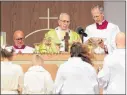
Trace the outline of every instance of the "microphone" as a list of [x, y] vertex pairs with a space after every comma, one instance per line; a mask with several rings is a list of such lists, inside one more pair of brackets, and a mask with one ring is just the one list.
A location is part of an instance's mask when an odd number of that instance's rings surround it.
[[77, 33], [83, 36], [87, 37], [87, 34], [85, 33], [83, 28], [82, 27], [78, 27], [76, 30]]
[[82, 27], [78, 27], [76, 30], [76, 31], [80, 36], [82, 40], [82, 44], [84, 42], [83, 39], [85, 37], [87, 37], [87, 34], [85, 33], [83, 28]]

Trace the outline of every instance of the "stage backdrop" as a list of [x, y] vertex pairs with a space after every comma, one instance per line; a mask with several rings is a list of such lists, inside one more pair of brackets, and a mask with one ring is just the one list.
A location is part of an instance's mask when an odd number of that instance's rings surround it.
[[[7, 44], [12, 45], [13, 43], [13, 34], [15, 30], [23, 30], [25, 34], [26, 35], [27, 35], [32, 32], [38, 30], [48, 28], [47, 23], [47, 19], [39, 19], [39, 17], [47, 17], [48, 15], [48, 7], [49, 9], [49, 16], [52, 17], [59, 17], [59, 14], [63, 12], [65, 12], [69, 14], [71, 18], [70, 30], [71, 29], [76, 30], [77, 27], [80, 26], [84, 28], [88, 25], [93, 23], [94, 22], [92, 18], [90, 10], [93, 5], [99, 4], [103, 6], [103, 1], [46, 1], [23, 1], [7, 1], [2, 1], [1, 4], [1, 31], [6, 32], [6, 37], [7, 37], [6, 41]], [[33, 46], [34, 43], [38, 43], [41, 42], [44, 36], [44, 34], [48, 31], [40, 31], [30, 36], [25, 39], [25, 43], [28, 45]], [[54, 28], [58, 26], [57, 19], [51, 19], [49, 28]]]

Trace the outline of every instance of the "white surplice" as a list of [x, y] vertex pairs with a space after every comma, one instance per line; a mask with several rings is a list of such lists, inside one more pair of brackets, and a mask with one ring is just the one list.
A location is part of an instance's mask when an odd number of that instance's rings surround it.
[[23, 71], [21, 67], [19, 66], [21, 65], [13, 64], [10, 62], [3, 62], [2, 60], [1, 65], [1, 94], [18, 94], [18, 88], [22, 88], [23, 86]]
[[103, 87], [104, 89], [104, 94], [125, 94], [125, 49], [117, 49], [115, 50], [114, 50], [112, 54], [106, 56], [104, 60], [104, 64], [102, 69], [98, 74], [99, 83], [100, 87]]
[[49, 72], [45, 70], [42, 66], [32, 66], [32, 68], [31, 66], [25, 74], [24, 77], [24, 87], [23, 94], [51, 94], [53, 89], [53, 81]]
[[109, 23], [109, 21], [106, 29], [97, 29], [96, 23], [90, 25], [86, 27], [85, 33], [87, 33], [88, 37], [84, 37], [84, 40], [92, 37], [102, 38], [104, 40], [104, 44], [107, 45], [107, 46], [109, 53], [112, 53], [114, 49], [116, 49], [115, 37], [118, 32], [120, 32], [120, 30], [118, 26], [112, 23]]
[[99, 93], [99, 89], [98, 85], [96, 72], [94, 68], [90, 64], [83, 61], [82, 60], [81, 58], [77, 57], [71, 57], [73, 58], [69, 58], [68, 61], [61, 65], [60, 64], [60, 68], [58, 70], [55, 81], [54, 88], [54, 93], [57, 94], [97, 94]]
[[7, 47], [9, 48], [13, 48], [16, 54], [17, 53], [20, 51], [23, 53], [33, 53], [35, 49], [31, 47], [27, 46], [26, 45], [24, 49], [16, 49], [12, 46]]

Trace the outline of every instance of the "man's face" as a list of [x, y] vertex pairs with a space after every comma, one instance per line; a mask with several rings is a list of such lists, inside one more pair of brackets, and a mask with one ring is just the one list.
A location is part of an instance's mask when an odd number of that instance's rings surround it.
[[67, 30], [69, 27], [70, 23], [70, 19], [68, 15], [63, 15], [58, 22], [59, 25], [62, 30]]
[[15, 33], [14, 38], [13, 37], [15, 45], [19, 47], [22, 47], [20, 46], [24, 45], [24, 34], [21, 32], [17, 33], [19, 32]]
[[101, 23], [103, 21], [104, 17], [103, 12], [102, 14], [98, 8], [93, 8], [95, 9], [92, 9], [91, 13], [95, 22], [97, 23]]

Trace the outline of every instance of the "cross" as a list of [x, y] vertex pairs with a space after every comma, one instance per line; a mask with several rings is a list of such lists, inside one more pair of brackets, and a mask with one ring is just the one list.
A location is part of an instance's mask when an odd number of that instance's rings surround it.
[[70, 37], [68, 32], [67, 31], [64, 37], [65, 43], [65, 51], [68, 52], [69, 46], [69, 41]]
[[47, 16], [48, 15], [47, 17], [39, 17], [39, 19], [47, 19], [48, 23], [47, 21], [48, 30], [50, 28], [49, 25], [50, 25], [49, 20], [52, 19], [58, 19], [58, 17], [50, 17], [49, 8], [48, 9], [47, 14], [48, 12]]

